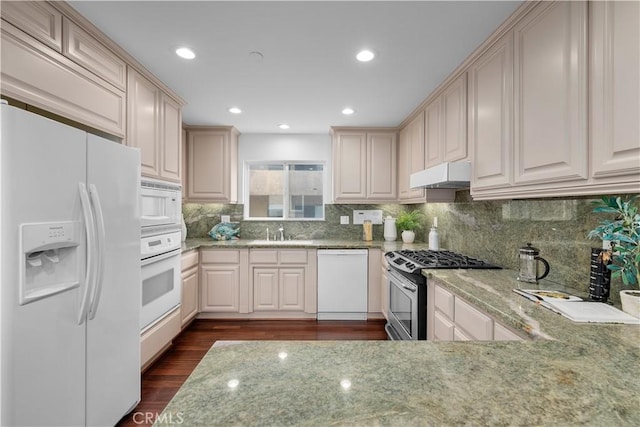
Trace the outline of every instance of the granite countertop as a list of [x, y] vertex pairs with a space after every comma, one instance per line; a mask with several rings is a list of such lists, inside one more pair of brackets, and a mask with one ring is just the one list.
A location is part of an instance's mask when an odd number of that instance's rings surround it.
[[392, 242], [380, 240], [370, 241], [330, 239], [303, 240], [267, 241], [256, 239], [244, 239], [221, 241], [217, 241], [210, 238], [188, 238], [182, 245], [182, 252], [195, 249], [201, 248], [297, 248], [320, 249], [352, 249], [373, 248], [380, 249], [386, 252], [401, 249], [424, 249], [428, 244], [421, 242], [417, 242], [410, 244], [406, 244], [401, 241], [394, 241]]
[[[188, 426], [240, 425], [398, 425], [555, 425], [640, 426], [640, 384], [637, 373], [640, 362], [640, 327], [633, 325], [578, 324], [570, 321], [512, 292], [519, 284], [511, 270], [428, 270], [424, 274], [514, 327], [519, 327], [535, 338], [524, 342], [498, 342], [286, 341], [255, 341], [211, 349], [159, 418], [156, 425], [169, 425], [179, 419]], [[540, 286], [558, 288], [556, 284], [542, 282]]]

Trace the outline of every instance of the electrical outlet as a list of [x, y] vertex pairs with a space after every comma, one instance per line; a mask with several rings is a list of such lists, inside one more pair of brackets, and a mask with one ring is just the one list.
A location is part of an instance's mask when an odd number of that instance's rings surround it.
[[341, 216], [340, 219], [340, 224], [343, 225], [348, 225], [349, 223], [349, 216]]
[[230, 215], [221, 215], [221, 222], [224, 223], [229, 223], [230, 221]]

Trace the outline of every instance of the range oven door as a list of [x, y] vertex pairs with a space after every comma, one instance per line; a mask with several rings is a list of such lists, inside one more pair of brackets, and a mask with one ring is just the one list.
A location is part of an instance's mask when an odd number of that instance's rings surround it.
[[169, 252], [155, 256], [142, 260], [142, 303], [140, 320], [141, 322], [140, 327], [142, 331], [153, 325], [154, 323], [180, 304], [181, 294], [181, 249], [176, 249]]
[[141, 182], [141, 225], [143, 230], [153, 227], [176, 226], [180, 226], [182, 221], [181, 216], [181, 186], [177, 184], [173, 184], [144, 178]]
[[388, 272], [389, 288], [389, 302], [388, 319], [389, 325], [392, 329], [389, 334], [393, 338], [404, 340], [415, 340], [419, 339], [419, 327], [418, 314], [419, 306], [418, 285], [413, 283], [395, 271], [390, 269]]

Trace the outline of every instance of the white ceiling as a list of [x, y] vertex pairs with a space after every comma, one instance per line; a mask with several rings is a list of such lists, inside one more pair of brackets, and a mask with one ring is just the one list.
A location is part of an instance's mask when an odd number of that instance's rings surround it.
[[[234, 125], [243, 133], [328, 133], [330, 126], [397, 126], [480, 44], [514, 11], [521, 2], [491, 1], [236, 1], [70, 1], [71, 5], [132, 55], [187, 102], [183, 112], [183, 122], [192, 125]], [[174, 50], [183, 44], [190, 47], [198, 54], [195, 60], [187, 61], [176, 56]], [[377, 57], [369, 63], [358, 63], [354, 55], [364, 47], [375, 50]], [[343, 116], [340, 110], [349, 105], [357, 111], [353, 116]], [[243, 108], [243, 115], [233, 115], [226, 110], [233, 105]], [[284, 122], [290, 124], [290, 131], [281, 131], [276, 125]], [[262, 52], [263, 60], [254, 60], [250, 52]]]

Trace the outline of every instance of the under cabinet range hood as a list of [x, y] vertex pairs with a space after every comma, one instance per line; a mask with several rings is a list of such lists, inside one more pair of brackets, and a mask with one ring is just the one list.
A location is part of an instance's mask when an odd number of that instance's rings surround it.
[[467, 161], [460, 161], [456, 162], [446, 162], [412, 174], [410, 176], [410, 188], [431, 188], [454, 189], [464, 189], [470, 187], [471, 171], [471, 164]]

